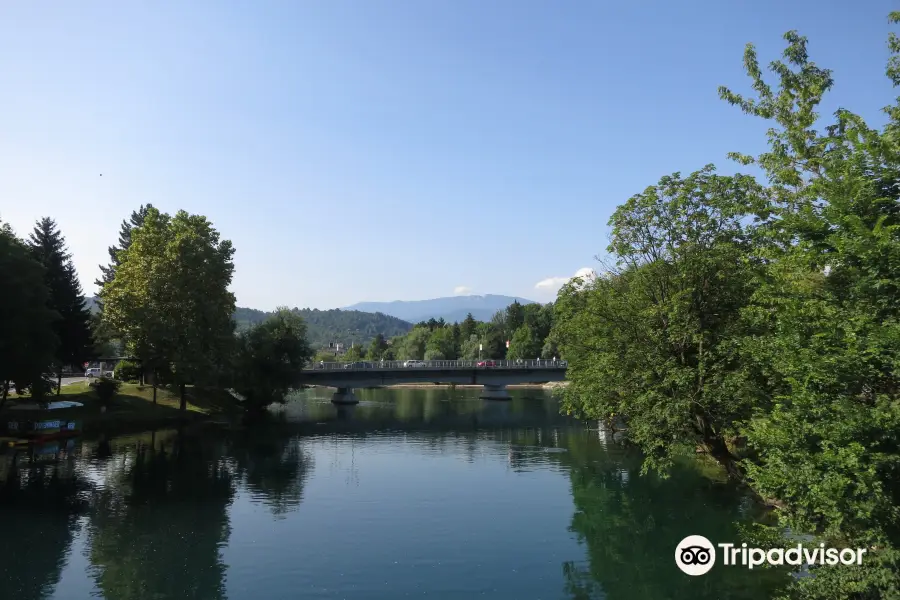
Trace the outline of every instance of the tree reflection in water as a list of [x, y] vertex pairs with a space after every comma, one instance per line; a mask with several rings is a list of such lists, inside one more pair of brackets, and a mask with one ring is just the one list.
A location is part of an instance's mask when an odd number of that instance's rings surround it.
[[567, 596], [577, 599], [597, 598], [637, 600], [759, 599], [772, 597], [773, 591], [785, 584], [787, 575], [780, 571], [717, 567], [702, 577], [685, 576], [674, 564], [674, 549], [683, 538], [692, 534], [703, 535], [715, 542], [741, 542], [736, 522], [745, 522], [753, 516], [741, 511], [747, 506], [741, 493], [730, 485], [705, 477], [696, 462], [688, 460], [678, 463], [668, 479], [640, 474], [641, 458], [614, 445], [604, 445], [586, 435], [571, 435], [567, 442], [568, 452], [557, 456], [568, 469], [576, 511], [572, 518], [571, 529], [588, 549], [587, 565], [570, 562], [563, 565]]
[[73, 540], [79, 526], [79, 518], [86, 513], [88, 506], [86, 499], [90, 486], [75, 473], [73, 460], [66, 457], [65, 453], [56, 454], [52, 445], [46, 454], [36, 455], [31, 452], [7, 451], [0, 454], [0, 536], [4, 549], [0, 563], [0, 598], [19, 600], [39, 600], [50, 596], [58, 582]]

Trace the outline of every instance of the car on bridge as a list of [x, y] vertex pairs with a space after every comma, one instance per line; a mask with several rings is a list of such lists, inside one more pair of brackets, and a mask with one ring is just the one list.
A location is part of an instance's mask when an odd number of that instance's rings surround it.
[[404, 368], [418, 368], [425, 367], [426, 363], [421, 360], [408, 360], [403, 363]]
[[479, 361], [476, 365], [478, 367], [496, 367], [497, 365], [495, 361], [491, 360], [487, 360], [483, 361]]
[[357, 369], [374, 368], [373, 364], [369, 362], [351, 362], [344, 365], [343, 369]]

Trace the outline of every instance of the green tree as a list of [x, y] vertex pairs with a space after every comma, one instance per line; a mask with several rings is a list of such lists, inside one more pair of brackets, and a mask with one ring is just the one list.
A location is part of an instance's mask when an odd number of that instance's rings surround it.
[[187, 383], [211, 382], [230, 358], [234, 341], [233, 330], [234, 296], [228, 290], [233, 274], [233, 248], [229, 241], [223, 240], [205, 217], [181, 211], [173, 218], [152, 208], [147, 211], [142, 226], [132, 229], [130, 246], [118, 254], [119, 262], [113, 279], [103, 287], [101, 294], [104, 304], [103, 318], [127, 340], [129, 351], [157, 372], [168, 372], [181, 391], [181, 409], [186, 410], [184, 387]]
[[457, 356], [457, 351], [452, 328], [444, 327], [436, 330], [432, 333], [427, 343], [424, 356], [426, 360], [455, 360]]
[[525, 323], [525, 319], [526, 311], [524, 306], [516, 300], [505, 309], [504, 325], [503, 332], [507, 339], [511, 339], [512, 335]]
[[53, 322], [60, 317], [48, 307], [49, 291], [44, 281], [44, 268], [35, 260], [27, 247], [14, 235], [9, 227], [3, 226], [0, 230], [0, 280], [5, 288], [0, 296], [0, 409], [6, 402], [10, 384], [14, 381], [18, 390], [23, 389], [40, 380], [43, 372], [52, 363], [59, 340], [53, 329]]
[[36, 225], [27, 242], [33, 256], [44, 268], [44, 281], [49, 291], [48, 306], [61, 317], [54, 322], [54, 331], [60, 342], [56, 349], [55, 357], [57, 365], [58, 378], [57, 383], [57, 394], [60, 393], [62, 371], [64, 367], [79, 364], [92, 356], [94, 349], [90, 324], [90, 313], [86, 307], [85, 298], [64, 239], [55, 222], [49, 218], [42, 218]]
[[501, 328], [489, 325], [482, 337], [483, 349], [482, 358], [503, 359], [506, 354], [506, 338]]
[[[791, 594], [802, 598], [900, 598], [900, 332], [900, 137], [900, 100], [886, 109], [889, 119], [883, 131], [873, 130], [858, 116], [843, 108], [835, 113], [833, 123], [821, 131], [813, 128], [819, 124], [818, 106], [833, 84], [831, 72], [808, 60], [807, 39], [789, 31], [783, 60], [770, 65], [779, 82], [774, 89], [764, 80], [753, 45], [748, 46], [743, 60], [757, 96], [749, 99], [722, 88], [721, 97], [750, 114], [771, 122], [769, 151], [756, 158], [734, 154], [741, 163], [757, 163], [768, 177], [774, 202], [763, 229], [767, 240], [767, 271], [755, 280], [755, 291], [745, 317], [757, 333], [743, 343], [744, 359], [761, 372], [774, 408], [752, 420], [746, 434], [756, 455], [747, 467], [754, 486], [764, 496], [782, 499], [781, 524], [802, 531], [810, 531], [845, 545], [871, 548], [863, 567], [856, 569], [822, 569], [815, 577], [797, 580]], [[895, 86], [900, 85], [900, 40], [892, 33], [888, 42], [892, 53], [887, 72]], [[900, 22], [900, 13], [892, 13], [891, 22]]]
[[468, 340], [464, 341], [461, 345], [459, 357], [462, 360], [475, 360], [479, 358], [479, 344], [481, 343], [481, 339], [476, 333], [469, 336]]
[[302, 371], [313, 354], [306, 340], [306, 327], [303, 319], [285, 307], [277, 310], [274, 316], [262, 323], [238, 335], [233, 369], [234, 389], [244, 398], [243, 405], [250, 414], [257, 414], [273, 403], [283, 403], [290, 390], [300, 387], [302, 377]]
[[542, 349], [542, 340], [538, 338], [535, 331], [531, 326], [523, 324], [516, 331], [512, 337], [509, 350], [507, 354], [507, 359], [535, 359], [539, 357]]
[[317, 352], [312, 360], [316, 363], [323, 362], [339, 362], [334, 351], [330, 350], [322, 349]]
[[564, 406], [567, 410], [593, 419], [626, 418], [631, 439], [646, 452], [646, 467], [664, 470], [672, 463], [673, 438], [703, 448], [735, 476], [741, 476], [740, 468], [726, 442], [737, 434], [737, 424], [750, 417], [757, 394], [740, 365], [735, 364], [733, 347], [743, 334], [739, 316], [752, 292], [751, 281], [761, 262], [753, 258], [752, 227], [746, 223], [764, 200], [763, 190], [752, 178], [740, 175], [729, 177], [715, 175], [711, 166], [684, 178], [675, 173], [620, 205], [609, 222], [613, 229], [609, 252], [618, 259], [610, 274], [591, 283], [578, 280], [564, 286], [557, 301], [555, 336], [569, 362]]
[[119, 253], [129, 247], [131, 242], [131, 233], [133, 229], [142, 225], [148, 211], [153, 208], [151, 204], [143, 205], [137, 210], [133, 212], [128, 220], [123, 220], [120, 227], [118, 245], [111, 246], [107, 249], [111, 262], [107, 265], [100, 265], [101, 278], [94, 282], [101, 289], [114, 278], [116, 269], [119, 264]]
[[557, 343], [552, 337], [548, 337], [542, 347], [540, 355], [542, 359], [552, 359], [561, 357]]
[[426, 327], [416, 327], [404, 338], [398, 358], [400, 360], [408, 360], [412, 359], [421, 360], [424, 358], [427, 344], [432, 332]]
[[468, 313], [466, 317], [460, 325], [460, 340], [468, 340], [471, 335], [475, 334], [478, 323], [473, 317], [472, 313]]
[[355, 344], [346, 351], [342, 357], [342, 361], [350, 362], [361, 361], [364, 357], [364, 349], [360, 344]]
[[378, 361], [383, 359], [385, 353], [388, 349], [388, 344], [383, 334], [378, 333], [372, 341], [369, 348], [367, 358], [372, 361]]

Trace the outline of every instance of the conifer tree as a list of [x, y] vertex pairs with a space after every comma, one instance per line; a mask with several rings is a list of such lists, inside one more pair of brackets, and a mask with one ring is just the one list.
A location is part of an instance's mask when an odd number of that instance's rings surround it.
[[141, 226], [149, 210], [154, 207], [150, 204], [141, 206], [133, 212], [128, 220], [123, 220], [120, 226], [118, 245], [111, 246], [107, 249], [110, 257], [110, 262], [107, 266], [99, 265], [103, 276], [94, 283], [102, 290], [105, 285], [114, 278], [116, 269], [120, 263], [119, 258], [119, 252], [127, 249], [131, 243], [131, 234], [133, 229]]
[[55, 354], [59, 380], [63, 365], [77, 364], [90, 357], [93, 347], [90, 325], [90, 313], [86, 306], [85, 298], [63, 236], [54, 221], [49, 216], [38, 221], [27, 242], [33, 256], [44, 268], [44, 280], [49, 292], [48, 307], [58, 313], [60, 318], [54, 322], [53, 328], [60, 342]]

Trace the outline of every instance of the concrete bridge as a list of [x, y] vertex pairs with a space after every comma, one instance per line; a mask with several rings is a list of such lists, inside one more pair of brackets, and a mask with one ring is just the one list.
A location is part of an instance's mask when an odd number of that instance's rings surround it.
[[399, 384], [424, 383], [470, 385], [483, 385], [481, 398], [488, 399], [506, 400], [510, 398], [506, 386], [515, 384], [544, 383], [564, 380], [567, 366], [566, 361], [550, 360], [486, 360], [477, 361], [362, 361], [350, 363], [318, 363], [303, 371], [303, 384], [337, 388], [331, 401], [337, 404], [357, 404], [358, 400], [353, 393], [354, 388], [376, 388]]

